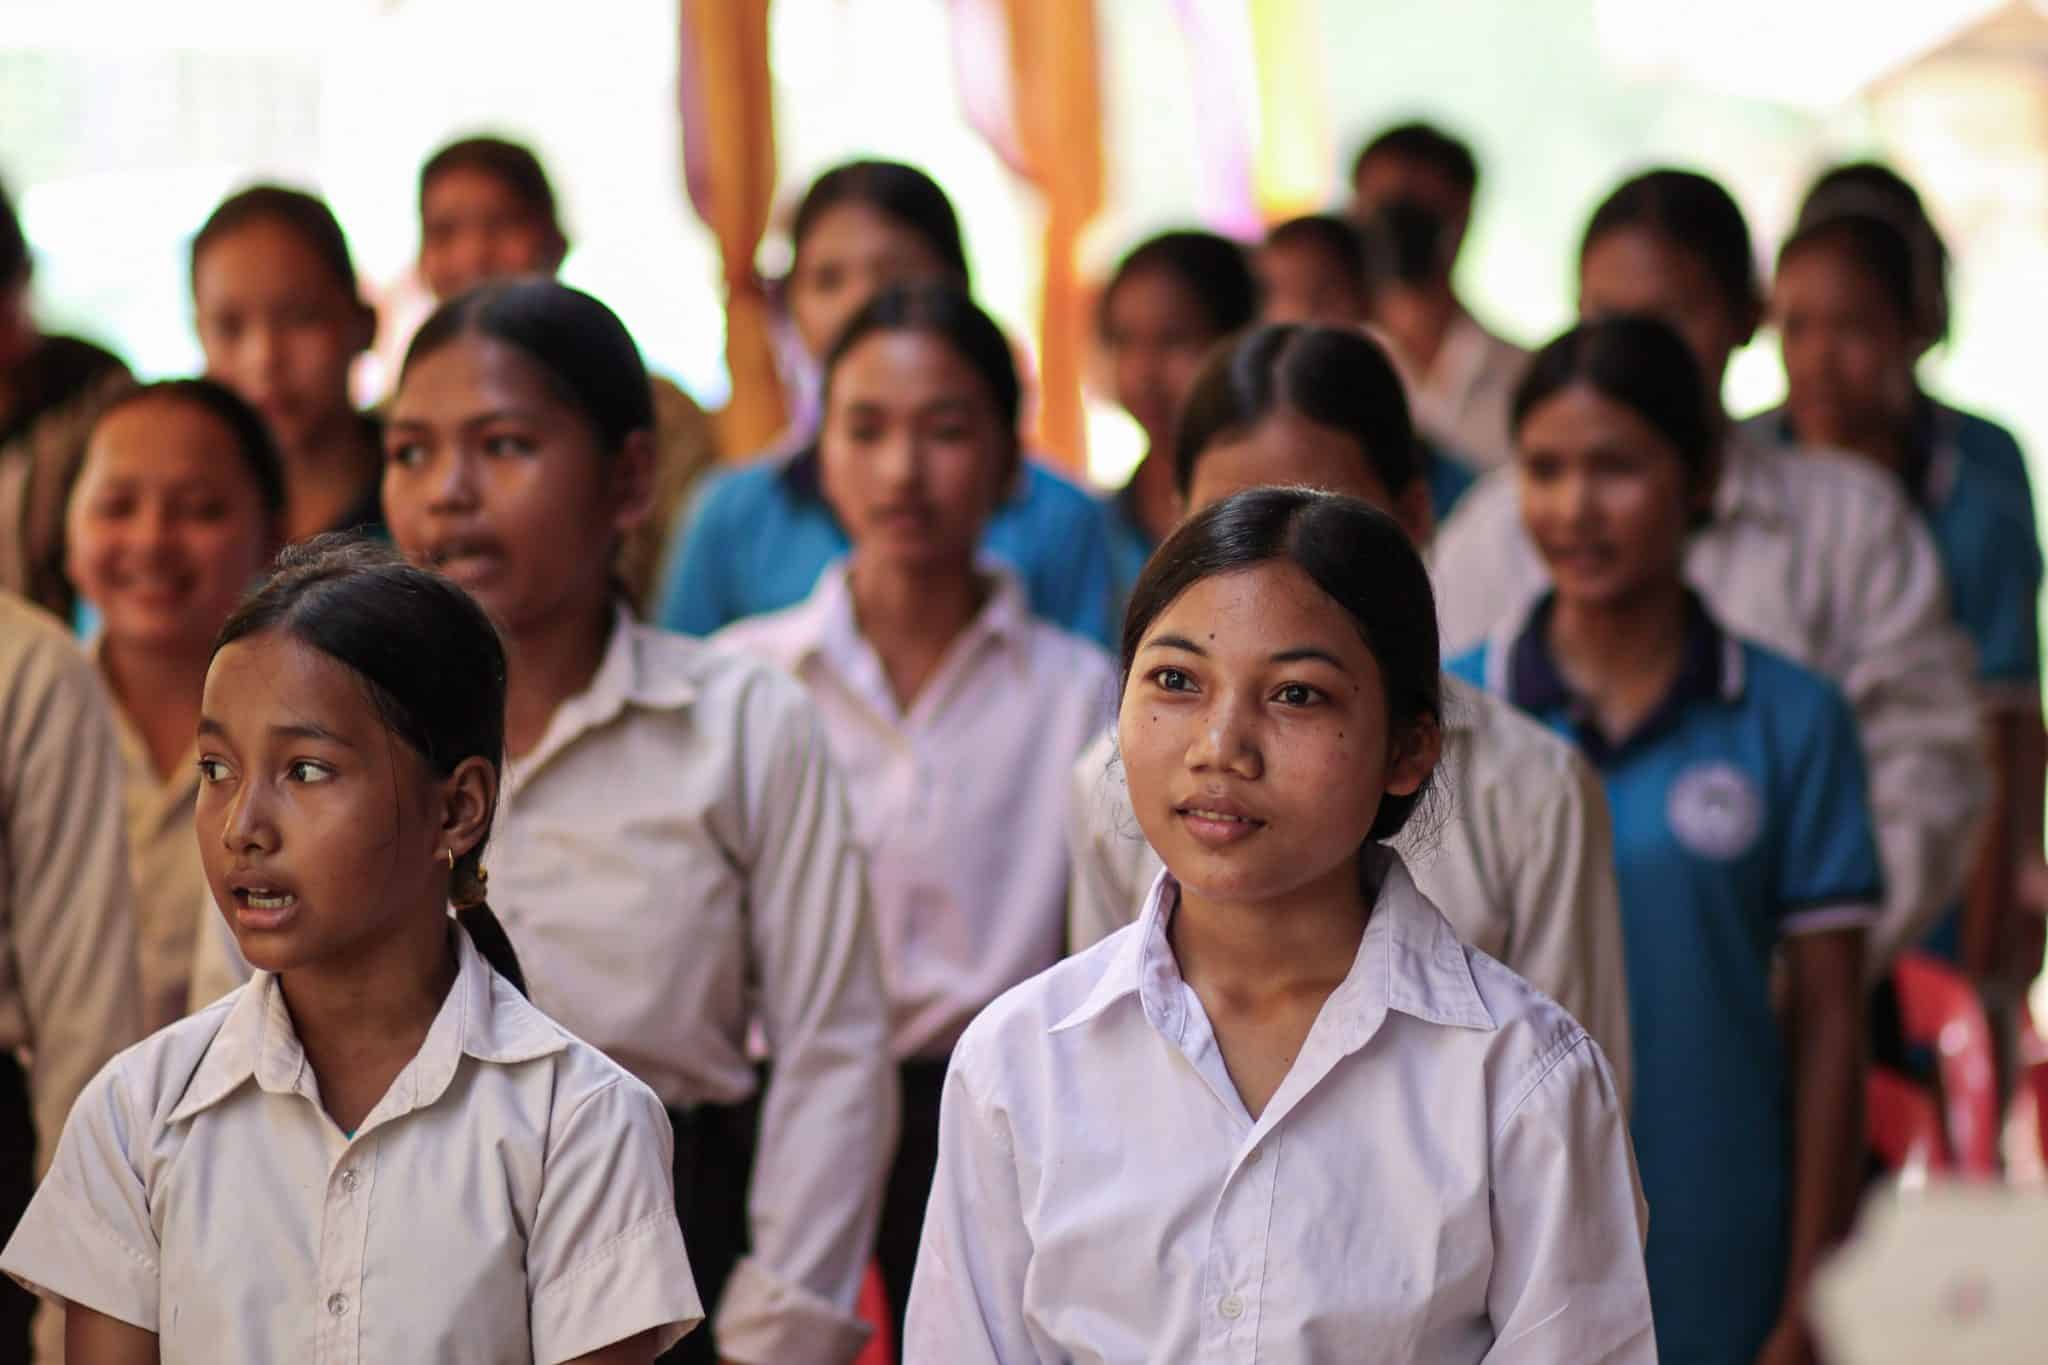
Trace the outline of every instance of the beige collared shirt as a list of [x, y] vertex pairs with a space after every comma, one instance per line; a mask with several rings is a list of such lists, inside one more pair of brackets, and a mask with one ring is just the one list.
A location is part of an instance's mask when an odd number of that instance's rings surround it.
[[[1868, 938], [1870, 968], [1875, 974], [1941, 916], [1960, 889], [1988, 794], [1970, 646], [1949, 615], [1945, 580], [1931, 538], [1893, 479], [1847, 456], [1774, 444], [1738, 429], [1728, 439], [1711, 522], [1693, 535], [1687, 551], [1686, 575], [1726, 628], [1822, 673], [1842, 687], [1856, 712], [1867, 759], [1886, 884], [1883, 914]], [[1504, 618], [1520, 618], [1548, 585], [1548, 575], [1522, 527], [1514, 469], [1510, 467], [1484, 479], [1467, 494], [1435, 543], [1431, 565], [1447, 655], [1482, 642]]]
[[1563, 1012], [1497, 963], [1464, 945], [1391, 854], [1383, 857], [1375, 904], [1350, 972], [1325, 1003], [1283, 1082], [1256, 1119], [1241, 1102], [1200, 999], [1181, 976], [1166, 934], [1179, 888], [1162, 874], [1139, 922], [1007, 994], [974, 1022], [955, 1053], [944, 1091], [939, 1159], [909, 1311], [906, 1359], [960, 1365], [1059, 1360], [1153, 1365], [1376, 1361], [1633, 1365], [1656, 1360], [1643, 1252], [1646, 1222], [1621, 1100], [1596, 1044]]
[[0, 950], [0, 1047], [30, 1051], [29, 1083], [39, 1143], [36, 1164], [45, 1169], [75, 1098], [109, 1057], [141, 1036], [132, 881], [121, 814], [122, 770], [109, 701], [95, 668], [56, 621], [20, 599], [0, 591]]
[[1470, 314], [1461, 310], [1448, 330], [1431, 367], [1414, 389], [1413, 406], [1417, 429], [1448, 454], [1479, 470], [1496, 468], [1512, 459], [1510, 412], [1513, 394], [1529, 361], [1529, 353], [1484, 329]]
[[743, 1101], [759, 1084], [747, 1047], [750, 1024], [759, 1022], [773, 1056], [750, 1195], [751, 1254], [739, 1263], [715, 1312], [721, 1348], [739, 1361], [850, 1361], [868, 1335], [854, 1309], [872, 1244], [897, 1121], [896, 1072], [889, 1058], [887, 1014], [859, 852], [816, 711], [799, 686], [772, 668], [621, 617], [587, 691], [560, 704], [535, 750], [509, 764], [486, 860], [490, 901], [520, 954], [536, 1004], [646, 1082], [669, 1107]]
[[790, 671], [811, 691], [854, 799], [856, 835], [867, 853], [893, 1018], [893, 1047], [897, 1058], [943, 1058], [972, 1017], [1002, 992], [1060, 957], [1069, 867], [1065, 836], [1066, 775], [1111, 712], [1114, 668], [1100, 647], [1032, 617], [1021, 582], [989, 560], [981, 566], [994, 588], [979, 614], [953, 643], [907, 713], [899, 707], [875, 651], [858, 631], [843, 560], [828, 569], [808, 600], [784, 611], [735, 623], [713, 638], [718, 648], [755, 653]]
[[[1630, 1093], [1632, 1055], [1624, 951], [1607, 804], [1597, 776], [1569, 745], [1501, 700], [1444, 674], [1444, 741], [1432, 797], [1395, 842], [1422, 892], [1440, 908], [1464, 941], [1502, 962], [1567, 1010], [1601, 1044], [1625, 1101]], [[1162, 865], [1138, 828], [1111, 731], [1105, 731], [1074, 768], [1070, 811], [1074, 874], [1069, 903], [1070, 948], [1085, 949], [1133, 921]]]
[[[195, 811], [199, 782], [196, 745], [165, 777], [158, 774], [146, 742], [117, 702], [111, 707], [124, 771], [123, 804], [132, 873], [144, 1031], [153, 1032], [190, 1013], [195, 957], [204, 931], [220, 918], [208, 885], [195, 833]], [[97, 663], [102, 642], [96, 640], [88, 649]], [[226, 984], [202, 1003], [209, 1003], [237, 983]]]
[[0, 1269], [51, 1300], [73, 1302], [157, 1334], [163, 1365], [296, 1362], [324, 1365], [411, 1361], [505, 1365], [562, 1362], [652, 1329], [665, 1347], [703, 1318], [673, 1207], [670, 1124], [648, 1088], [532, 1008], [457, 932], [459, 972], [420, 1049], [351, 1138], [325, 1112], [276, 977], [259, 972], [243, 990], [120, 1055], [82, 1095], [50, 1173], [0, 1260]]

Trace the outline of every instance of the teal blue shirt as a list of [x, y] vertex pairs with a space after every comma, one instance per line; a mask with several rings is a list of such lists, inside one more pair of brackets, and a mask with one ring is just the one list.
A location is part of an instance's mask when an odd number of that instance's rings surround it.
[[1526, 620], [1449, 664], [1449, 672], [1505, 696], [1580, 747], [1602, 774], [1612, 816], [1636, 1064], [1633, 1134], [1650, 1215], [1647, 1260], [1660, 1358], [1668, 1365], [1748, 1365], [1778, 1319], [1785, 1281], [1792, 1128], [1786, 1059], [1769, 986], [1774, 948], [1788, 935], [1869, 922], [1880, 899], [1880, 868], [1859, 740], [1851, 709], [1832, 684], [1782, 657], [1723, 633], [1695, 598], [1680, 677], [1653, 715], [1621, 745], [1609, 744], [1561, 678], [1544, 637], [1552, 599], [1546, 595]]
[[[807, 598], [826, 565], [848, 552], [851, 543], [817, 488], [816, 455], [806, 450], [791, 457], [766, 459], [707, 477], [695, 497], [664, 579], [658, 623], [670, 629], [702, 637], [741, 618], [783, 609]], [[1026, 459], [1018, 484], [987, 525], [983, 547], [1017, 569], [1035, 614], [1106, 646], [1112, 644], [1111, 536], [1091, 495], [1037, 463]]]

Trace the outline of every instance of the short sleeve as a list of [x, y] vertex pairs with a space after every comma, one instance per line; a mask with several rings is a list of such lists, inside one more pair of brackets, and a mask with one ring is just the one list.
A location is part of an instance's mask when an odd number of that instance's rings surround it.
[[2019, 699], [2029, 698], [2040, 675], [2038, 612], [2043, 570], [2030, 496], [2014, 496], [1998, 506], [1988, 505], [1988, 490], [1975, 502], [1981, 512], [1976, 525], [1963, 528], [1971, 567], [1951, 567], [1957, 615], [1977, 651], [1978, 678], [1989, 690], [2016, 690]]
[[1871, 922], [1882, 899], [1882, 876], [1863, 754], [1854, 716], [1844, 698], [1832, 685], [1809, 675], [1810, 703], [1803, 711], [1806, 723], [1788, 732], [1797, 738], [1791, 762], [1780, 768], [1776, 800], [1786, 815], [1779, 848], [1778, 893], [1781, 930], [1790, 934], [1860, 926]]
[[703, 1310], [686, 1255], [673, 1197], [673, 1133], [658, 1100], [644, 1085], [622, 1074], [556, 1117], [549, 1137], [543, 1186], [527, 1250], [532, 1343], [536, 1365], [555, 1365], [653, 1329], [660, 1352], [703, 1321]]
[[1035, 614], [1108, 648], [1113, 642], [1112, 602], [1117, 592], [1109, 526], [1098, 504], [1087, 493], [1030, 461], [1026, 467], [1026, 491], [1021, 504], [999, 511], [987, 534], [987, 548], [1016, 567], [1026, 582]]
[[81, 1093], [63, 1129], [52, 1164], [0, 1258], [0, 1269], [37, 1295], [59, 1303], [77, 1303], [104, 1315], [152, 1332], [159, 1330], [160, 1248], [150, 1214], [149, 1190], [136, 1155], [145, 1148], [148, 1115], [129, 1103], [115, 1059]]

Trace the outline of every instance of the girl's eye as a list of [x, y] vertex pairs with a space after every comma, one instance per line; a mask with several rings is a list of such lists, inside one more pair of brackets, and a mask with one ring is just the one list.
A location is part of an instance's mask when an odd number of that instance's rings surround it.
[[424, 460], [424, 447], [416, 441], [391, 445], [387, 450], [387, 461], [394, 465], [410, 468], [419, 465]]
[[295, 782], [311, 784], [329, 781], [335, 775], [326, 765], [308, 760], [299, 760], [291, 763], [286, 770], [288, 778]]
[[1193, 691], [1193, 679], [1183, 670], [1172, 667], [1163, 667], [1152, 671], [1151, 680], [1163, 690], [1171, 692]]
[[496, 457], [515, 456], [531, 454], [534, 449], [534, 443], [522, 436], [503, 434], [494, 434], [485, 438], [482, 448], [486, 455]]
[[197, 765], [202, 782], [210, 785], [224, 780], [227, 775], [227, 766], [216, 758], [200, 758]]
[[1283, 705], [1291, 707], [1305, 707], [1320, 699], [1321, 695], [1318, 690], [1306, 684], [1290, 683], [1278, 688], [1274, 698]]

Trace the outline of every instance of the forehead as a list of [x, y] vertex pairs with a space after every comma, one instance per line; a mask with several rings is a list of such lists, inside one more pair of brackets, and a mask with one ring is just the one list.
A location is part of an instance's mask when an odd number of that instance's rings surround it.
[[504, 178], [476, 167], [459, 166], [440, 171], [430, 179], [422, 195], [422, 217], [480, 214], [538, 219], [540, 215]]
[[1263, 245], [1256, 253], [1254, 263], [1261, 276], [1274, 274], [1340, 276], [1346, 273], [1344, 266], [1332, 250], [1321, 243], [1310, 239], [1295, 238]]
[[1209, 318], [1196, 291], [1176, 270], [1165, 266], [1151, 266], [1129, 274], [1114, 283], [1108, 298], [1106, 316], [1112, 330], [1128, 332], [1163, 330], [1209, 332]]
[[1548, 396], [1529, 411], [1517, 433], [1522, 447], [1562, 453], [1595, 448], [1626, 447], [1679, 457], [1659, 431], [1628, 406], [1583, 383], [1573, 383]]
[[1463, 203], [1466, 197], [1464, 190], [1451, 176], [1430, 162], [1401, 152], [1385, 151], [1366, 158], [1358, 170], [1356, 187], [1365, 197], [1376, 201], [1405, 196], [1450, 203]]
[[418, 359], [404, 370], [390, 409], [393, 423], [458, 420], [486, 411], [515, 409], [528, 414], [576, 414], [574, 407], [562, 398], [554, 381], [541, 364], [515, 346], [483, 334], [471, 332], [458, 335]]
[[831, 205], [812, 220], [796, 247], [802, 259], [813, 264], [860, 256], [891, 256], [916, 258], [936, 264], [936, 254], [922, 235], [904, 223], [864, 201], [850, 200]]
[[915, 407], [946, 400], [990, 404], [993, 398], [982, 375], [949, 345], [926, 331], [892, 330], [868, 334], [844, 353], [830, 375], [830, 399], [834, 407], [855, 403], [889, 407]]
[[1581, 304], [1611, 311], [1635, 311], [1659, 300], [1719, 301], [1718, 289], [1704, 261], [1660, 233], [1637, 227], [1623, 227], [1601, 234], [1586, 249], [1580, 265]]
[[1370, 657], [1353, 617], [1298, 566], [1286, 560], [1269, 560], [1203, 578], [1174, 598], [1147, 629], [1142, 643], [1148, 645], [1168, 633], [1189, 640], [1215, 659], [1263, 662], [1276, 653], [1305, 646], [1319, 648], [1346, 662]]
[[243, 223], [208, 243], [195, 258], [192, 287], [200, 305], [274, 293], [342, 292], [344, 286], [324, 259], [300, 233], [274, 218], [260, 217]]
[[1347, 495], [1386, 510], [1393, 500], [1358, 441], [1347, 433], [1284, 410], [1271, 415], [1248, 430], [1209, 444], [1200, 455], [1189, 490], [1190, 511], [1198, 511], [1235, 493], [1264, 485], [1304, 486]]
[[216, 652], [207, 672], [202, 710], [231, 736], [258, 738], [275, 726], [313, 724], [358, 744], [384, 729], [363, 679], [340, 661], [281, 630], [270, 630], [238, 640]]
[[[87, 471], [120, 466], [127, 472], [141, 474], [159, 473], [173, 462], [185, 467], [195, 463], [222, 468], [238, 464], [237, 438], [221, 419], [192, 403], [163, 397], [137, 399], [109, 414], [94, 427], [87, 449]], [[179, 469], [180, 475], [190, 472], [188, 467]]]

